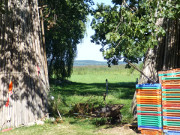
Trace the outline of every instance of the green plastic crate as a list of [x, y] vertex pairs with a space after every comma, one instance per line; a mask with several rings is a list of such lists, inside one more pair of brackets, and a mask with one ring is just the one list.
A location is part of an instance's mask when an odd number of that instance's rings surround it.
[[175, 93], [171, 93], [165, 94], [167, 93], [162, 93], [163, 96], [180, 96], [180, 94]]
[[180, 80], [180, 77], [162, 77], [161, 80]]
[[149, 113], [160, 114], [163, 112], [159, 111], [143, 111], [137, 110], [138, 113]]
[[180, 72], [176, 72], [174, 73], [170, 73], [160, 74], [157, 75], [161, 76], [168, 76], [175, 75], [179, 75], [180, 73]]
[[155, 105], [143, 104], [137, 104], [138, 107], [162, 107], [162, 105]]
[[163, 121], [163, 125], [168, 126], [180, 126], [180, 121]]
[[162, 98], [163, 101], [180, 101], [180, 98]]
[[168, 110], [170, 109], [166, 110], [168, 109], [163, 109], [163, 112], [180, 112], [180, 110]]

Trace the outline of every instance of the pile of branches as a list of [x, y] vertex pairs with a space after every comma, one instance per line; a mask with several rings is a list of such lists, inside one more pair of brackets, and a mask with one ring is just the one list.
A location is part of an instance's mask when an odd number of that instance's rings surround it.
[[70, 112], [70, 114], [72, 114], [78, 116], [88, 117], [103, 118], [110, 118], [110, 120], [111, 124], [120, 123], [121, 123], [122, 117], [120, 110], [121, 110], [124, 105], [122, 104], [115, 104], [107, 105], [103, 107], [99, 106], [101, 107], [95, 107], [91, 104], [85, 103], [80, 103], [76, 104]]

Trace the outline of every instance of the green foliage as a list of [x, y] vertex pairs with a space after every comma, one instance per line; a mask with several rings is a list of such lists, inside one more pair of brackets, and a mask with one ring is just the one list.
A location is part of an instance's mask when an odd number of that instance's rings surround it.
[[76, 1], [72, 0], [45, 0], [44, 2], [43, 0], [43, 5], [48, 5], [44, 8], [44, 12], [45, 32], [46, 42], [47, 56], [49, 60], [49, 72], [50, 76], [54, 73], [59, 78], [65, 78], [70, 76], [72, 72], [72, 68], [74, 59], [76, 55], [77, 48], [76, 46], [81, 40], [84, 36], [85, 30], [85, 24], [87, 20], [87, 16], [91, 10], [90, 9], [90, 5], [93, 4], [91, 0], [80, 0]]
[[92, 41], [98, 44], [102, 44], [102, 51], [106, 59], [116, 56], [119, 57], [123, 55], [126, 58], [130, 59], [131, 62], [138, 62], [139, 59], [143, 57], [146, 52], [148, 48], [152, 48], [158, 44], [157, 37], [164, 36], [166, 32], [161, 25], [156, 25], [158, 19], [163, 18], [167, 18], [172, 19], [179, 18], [180, 12], [179, 8], [180, 8], [180, 1], [158, 0], [111, 0], [115, 5], [112, 7], [107, 5], [101, 4], [97, 5], [97, 9], [94, 10], [93, 14], [94, 18], [91, 24], [93, 29], [95, 30], [95, 34], [92, 37]]

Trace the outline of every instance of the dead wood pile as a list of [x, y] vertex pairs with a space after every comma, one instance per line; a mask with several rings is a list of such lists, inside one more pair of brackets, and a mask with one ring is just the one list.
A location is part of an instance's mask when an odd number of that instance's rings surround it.
[[110, 122], [113, 123], [120, 123], [122, 119], [122, 116], [120, 111], [124, 105], [122, 104], [115, 104], [107, 105], [103, 107], [95, 107], [91, 104], [83, 103], [79, 103], [74, 106], [74, 108], [70, 111], [70, 115], [71, 114], [78, 116], [88, 117], [103, 118], [110, 118]]

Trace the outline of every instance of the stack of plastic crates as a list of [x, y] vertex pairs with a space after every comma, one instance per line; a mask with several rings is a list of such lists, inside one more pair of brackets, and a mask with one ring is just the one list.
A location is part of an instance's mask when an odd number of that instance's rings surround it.
[[180, 135], [180, 71], [179, 69], [176, 69], [167, 71], [159, 72], [160, 82], [162, 85], [162, 96], [163, 114], [163, 131], [164, 131], [166, 135]]
[[141, 132], [143, 135], [161, 135], [162, 131], [162, 107], [161, 102], [162, 104], [161, 89], [161, 84], [139, 84], [137, 85], [136, 86], [136, 91], [137, 109], [138, 128]]
[[180, 68], [176, 68], [178, 69], [174, 69], [165, 71], [160, 71], [158, 72], [159, 78], [159, 82], [162, 83], [162, 79], [160, 78], [165, 77], [180, 77]]

